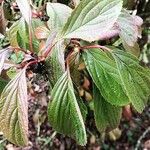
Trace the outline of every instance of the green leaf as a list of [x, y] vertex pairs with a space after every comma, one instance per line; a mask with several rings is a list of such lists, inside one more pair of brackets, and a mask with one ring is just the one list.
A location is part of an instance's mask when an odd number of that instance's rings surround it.
[[[15, 47], [19, 47], [18, 46], [24, 49], [28, 49], [30, 48], [29, 43], [29, 35], [27, 23], [25, 22], [24, 18], [20, 18], [20, 20], [19, 20], [13, 24], [10, 28], [8, 32], [8, 36], [11, 46]], [[39, 41], [35, 38], [34, 34], [32, 34], [32, 40], [33, 40], [32, 42], [34, 50], [34, 52], [38, 52], [39, 50]], [[39, 27], [42, 23], [39, 20], [35, 19], [33, 19], [32, 22], [33, 33], [34, 33], [35, 29], [39, 24]]]
[[118, 72], [115, 61], [106, 54], [103, 50], [99, 49], [89, 49], [91, 50], [86, 50], [83, 52], [83, 56], [87, 69], [95, 84], [97, 86], [105, 100], [113, 105], [123, 106], [129, 104], [129, 101], [126, 93], [125, 92], [123, 87], [122, 86], [121, 80], [119, 77]]
[[143, 110], [147, 102], [148, 98], [150, 94], [150, 70], [146, 69], [139, 65], [139, 60], [133, 55], [129, 53], [124, 52], [120, 50], [113, 48], [113, 51], [111, 51], [111, 54], [115, 61], [117, 66], [117, 70], [119, 77], [121, 80], [122, 87], [123, 87], [129, 99], [129, 100], [137, 111], [141, 113]]
[[80, 86], [81, 74], [79, 70], [78, 70], [80, 62], [80, 53], [75, 51], [71, 53], [73, 54], [70, 55], [69, 64], [70, 72], [72, 79], [73, 83], [78, 87]]
[[24, 69], [17, 74], [15, 78], [10, 81], [3, 91], [0, 98], [0, 131], [2, 131], [5, 137], [11, 142], [19, 146], [24, 146], [28, 145], [28, 111], [27, 92], [27, 86], [25, 73], [25, 69]]
[[22, 51], [18, 51], [18, 52], [11, 54], [10, 58], [13, 62], [17, 64], [21, 63], [24, 58], [24, 53]]
[[69, 7], [63, 4], [57, 3], [47, 3], [47, 15], [51, 18], [48, 21], [48, 25], [51, 30], [56, 29], [54, 30], [62, 28], [67, 21], [68, 17], [71, 15], [72, 9]]
[[65, 71], [65, 67], [64, 54], [64, 50], [65, 48], [63, 42], [65, 41], [61, 41], [57, 43], [56, 44], [52, 50], [52, 52], [50, 56], [46, 59], [46, 66], [49, 76], [49, 80], [51, 88], [53, 88], [56, 83], [61, 76], [62, 76]]
[[63, 29], [61, 35], [61, 37], [66, 38], [77, 38], [82, 39], [88, 41], [93, 41], [98, 40], [100, 35], [104, 33], [113, 27], [113, 25], [116, 21], [121, 11], [122, 5], [122, 0], [97, 0], [84, 0], [80, 2], [80, 3], [77, 7], [73, 12], [71, 16], [68, 20]]
[[109, 103], [106, 101], [105, 100], [100, 93], [100, 92], [96, 86], [94, 85], [93, 89], [94, 101], [94, 112], [95, 120], [97, 128], [101, 133], [104, 132], [108, 132], [114, 129], [119, 125], [122, 113], [122, 108], [120, 107], [114, 106]]
[[123, 42], [122, 42], [123, 46], [127, 52], [128, 52], [134, 55], [138, 58], [139, 58], [141, 52], [140, 49], [139, 44], [137, 42], [133, 45], [135, 46], [129, 46], [127, 43]]
[[50, 101], [48, 108], [48, 116], [50, 123], [55, 130], [60, 133], [62, 133], [71, 137], [76, 140], [78, 144], [83, 145], [85, 145], [87, 141], [85, 127], [82, 115], [76, 98], [74, 92], [72, 81], [67, 71], [63, 74], [63, 75], [58, 81], [54, 87], [52, 91], [51, 98], [52, 96], [52, 101]]
[[78, 89], [76, 87], [75, 91], [75, 95], [80, 109], [84, 122], [86, 121], [86, 119], [88, 112], [87, 108], [84, 102], [83, 101], [83, 100], [79, 95]]
[[[29, 45], [28, 47], [29, 43], [28, 45], [29, 39], [28, 28], [26, 23], [24, 19], [22, 17], [21, 19], [14, 23], [11, 27], [8, 32], [8, 35], [11, 46], [16, 47], [21, 46], [21, 48], [28, 49]], [[18, 41], [17, 35], [19, 34], [19, 37], [23, 38], [22, 39], [21, 41], [21, 39]]]

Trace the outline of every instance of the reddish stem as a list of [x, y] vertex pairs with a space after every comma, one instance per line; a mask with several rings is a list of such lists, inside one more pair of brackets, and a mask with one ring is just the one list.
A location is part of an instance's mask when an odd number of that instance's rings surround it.
[[26, 64], [24, 68], [26, 68], [31, 65], [34, 64], [38, 63], [40, 61], [36, 60], [33, 60], [35, 61], [32, 61], [27, 64]]
[[53, 45], [47, 48], [45, 53], [44, 54], [44, 58], [47, 58], [50, 53], [52, 49], [55, 45], [54, 43]]
[[91, 45], [89, 46], [85, 46], [81, 47], [81, 49], [85, 49], [98, 48], [109, 51], [110, 51], [112, 50], [106, 47], [107, 46], [95, 45]]
[[32, 38], [32, 33], [31, 24], [30, 22], [29, 29], [29, 39], [30, 51], [33, 52], [33, 47], [32, 43], [33, 39]]

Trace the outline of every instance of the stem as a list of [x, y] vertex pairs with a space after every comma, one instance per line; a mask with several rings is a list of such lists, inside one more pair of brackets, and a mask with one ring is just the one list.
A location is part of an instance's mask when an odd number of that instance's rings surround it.
[[148, 127], [140, 137], [137, 142], [135, 149], [135, 150], [139, 150], [142, 139], [145, 138], [146, 134], [148, 134], [150, 131], [150, 127]]
[[55, 45], [57, 43], [54, 44], [48, 48], [47, 47], [45, 54], [44, 52], [44, 57], [47, 58], [52, 49]]
[[39, 62], [38, 60], [33, 60], [35, 61], [32, 61], [25, 65], [24, 69], [25, 67], [25, 69], [29, 66], [33, 64], [35, 64]]
[[73, 52], [74, 51], [70, 51], [70, 52], [67, 57], [66, 60], [66, 69], [68, 72], [70, 76], [69, 65], [69, 60]]
[[109, 51], [110, 51], [112, 50], [106, 47], [107, 46], [96, 45], [93, 45], [89, 46], [85, 46], [81, 47], [81, 49], [85, 49], [98, 48]]
[[29, 29], [29, 39], [30, 51], [33, 52], [33, 47], [32, 42], [33, 38], [32, 40], [32, 33], [31, 24], [30, 22]]

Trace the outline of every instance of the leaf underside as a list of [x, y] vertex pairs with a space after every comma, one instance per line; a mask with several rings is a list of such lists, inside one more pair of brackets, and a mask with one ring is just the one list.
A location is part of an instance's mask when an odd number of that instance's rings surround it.
[[47, 3], [47, 13], [49, 17], [50, 17], [48, 21], [48, 25], [51, 30], [54, 30], [62, 28], [66, 22], [68, 18], [71, 14], [72, 10], [71, 8], [63, 4], [57, 3]]
[[17, 74], [17, 75], [14, 79], [10, 81], [3, 91], [0, 98], [0, 131], [2, 131], [5, 137], [11, 142], [19, 146], [24, 146], [28, 145], [28, 112], [27, 93], [27, 87], [25, 74], [25, 70], [22, 70], [21, 72]]
[[121, 11], [122, 5], [122, 1], [120, 0], [100, 0], [102, 1], [96, 0], [84, 0], [80, 2], [80, 3], [77, 7], [72, 13], [71, 17], [69, 18], [62, 31], [61, 36], [61, 37], [66, 38], [77, 38], [82, 39], [88, 41], [94, 41], [99, 39], [100, 35], [111, 29], [113, 25], [117, 19]]

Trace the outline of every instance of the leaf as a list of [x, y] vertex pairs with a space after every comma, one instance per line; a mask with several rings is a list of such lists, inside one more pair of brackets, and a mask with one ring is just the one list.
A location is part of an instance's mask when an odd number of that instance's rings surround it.
[[48, 116], [50, 123], [55, 130], [60, 133], [62, 133], [66, 135], [71, 137], [76, 140], [79, 145], [84, 145], [87, 143], [87, 139], [86, 134], [85, 127], [81, 112], [75, 96], [72, 82], [70, 77], [68, 74], [68, 72], [65, 72], [60, 78], [54, 87], [52, 91], [52, 101], [50, 101], [48, 108]]
[[[29, 37], [28, 26], [24, 19], [25, 18], [20, 18], [20, 20], [19, 20], [13, 24], [10, 28], [8, 32], [8, 36], [11, 46], [16, 47], [20, 47], [24, 49], [28, 49], [30, 48], [29, 43]], [[32, 34], [32, 42], [34, 50], [34, 52], [38, 52], [39, 48], [39, 43], [37, 39], [35, 38], [34, 34]], [[37, 24], [41, 25], [41, 22], [37, 20], [33, 19], [35, 20], [32, 20], [33, 33], [34, 31], [35, 27], [37, 27]]]
[[11, 51], [10, 48], [7, 48], [0, 50], [0, 75], [1, 73], [4, 68], [5, 60], [8, 58]]
[[79, 59], [80, 61], [80, 53], [77, 51], [73, 51], [75, 52], [72, 52], [71, 56], [70, 54], [69, 63], [70, 72], [72, 79], [73, 83], [78, 87], [80, 86], [81, 74], [79, 70], [78, 70], [80, 62]]
[[62, 28], [67, 21], [68, 17], [71, 15], [72, 9], [69, 7], [63, 4], [57, 3], [47, 3], [47, 9], [46, 7], [47, 13], [47, 15], [51, 18], [48, 21], [48, 25], [50, 29], [51, 30], [56, 29], [54, 30]]
[[[75, 95], [80, 109], [84, 122], [86, 121], [86, 119], [88, 112], [87, 108], [84, 102], [83, 101], [83, 100], [79, 95], [78, 89], [76, 87], [75, 89], [74, 92], [75, 90]], [[74, 85], [74, 87], [75, 87], [75, 86]]]
[[118, 72], [115, 61], [108, 56], [107, 55], [103, 50], [99, 49], [89, 49], [91, 50], [86, 50], [83, 52], [83, 56], [85, 63], [87, 69], [91, 77], [92, 77], [93, 81], [100, 91], [105, 100], [113, 105], [123, 106], [129, 104], [129, 101], [126, 93], [125, 92], [123, 87], [122, 86], [121, 80], [119, 77]]
[[119, 30], [118, 28], [114, 23], [114, 26], [112, 28], [105, 32], [102, 32], [104, 33], [100, 35], [99, 38], [101, 40], [105, 40], [118, 36], [120, 32], [120, 28]]
[[57, 43], [52, 50], [52, 52], [50, 56], [46, 59], [46, 66], [49, 76], [49, 80], [51, 88], [53, 88], [56, 83], [61, 76], [62, 76], [65, 71], [65, 65], [64, 54], [64, 50], [65, 48], [63, 42], [65, 41], [61, 41]]
[[122, 42], [123, 45], [126, 51], [134, 55], [138, 58], [139, 58], [141, 51], [140, 53], [140, 48], [138, 43], [137, 42], [133, 45], [135, 46], [132, 46], [132, 47], [127, 44], [128, 43]]
[[142, 36], [138, 34], [140, 34], [139, 29], [141, 26], [143, 22], [141, 18], [137, 16], [133, 16], [129, 14], [126, 10], [123, 10], [120, 15], [117, 21], [118, 24], [121, 31], [120, 34], [119, 33], [121, 39], [130, 46], [132, 47], [134, 46], [136, 41], [137, 41], [138, 37]]
[[22, 15], [28, 24], [29, 25], [31, 21], [31, 18], [32, 14], [30, 5], [29, 0], [16, 0], [17, 3], [21, 13], [22, 13]]
[[80, 2], [80, 3], [77, 7], [73, 12], [71, 16], [68, 20], [63, 29], [61, 35], [64, 38], [77, 38], [82, 39], [88, 41], [94, 41], [99, 39], [100, 35], [104, 33], [113, 27], [113, 25], [116, 21], [121, 11], [122, 5], [122, 0], [100, 0], [102, 1], [96, 0], [84, 0]]
[[3, 91], [0, 98], [0, 130], [3, 132], [4, 136], [5, 137], [11, 142], [19, 146], [26, 146], [28, 143], [28, 111], [27, 92], [27, 86], [25, 73], [25, 69], [24, 69], [18, 73], [15, 78], [10, 81]]
[[35, 35], [38, 40], [39, 38], [39, 40], [48, 38], [49, 34], [50, 36], [50, 31], [48, 30], [46, 26], [40, 26], [36, 28], [35, 31]]
[[83, 54], [84, 59], [86, 64], [86, 66], [94, 82], [99, 89], [101, 93], [105, 100], [109, 102], [113, 105], [123, 106], [128, 104], [130, 102], [138, 112], [142, 112], [147, 102], [148, 98], [150, 94], [150, 70], [146, 69], [139, 65], [139, 62], [137, 58], [133, 55], [129, 53], [116, 49], [112, 47], [113, 50], [108, 52], [109, 51], [103, 52], [102, 50], [96, 49], [91, 49], [91, 51], [85, 51]]
[[[27, 25], [24, 19], [23, 18], [19, 18], [21, 19], [19, 20], [13, 24], [10, 28], [8, 32], [8, 36], [11, 46], [16, 47], [21, 46], [23, 46], [21, 47], [25, 49], [29, 47], [27, 43], [29, 42], [29, 38], [28, 29]], [[20, 38], [21, 37], [22, 39], [22, 40], [20, 39], [20, 42], [17, 37], [18, 33]]]
[[147, 102], [148, 98], [150, 95], [150, 70], [146, 69], [139, 65], [139, 60], [133, 55], [114, 48], [113, 47], [113, 51], [111, 53], [115, 61], [117, 66], [117, 70], [119, 75], [119, 77], [121, 80], [122, 87], [123, 87], [129, 99], [129, 100], [137, 111], [141, 113], [143, 110]]
[[12, 53], [10, 57], [11, 60], [16, 64], [18, 64], [22, 62], [24, 58], [24, 52], [20, 51], [14, 53]]
[[105, 100], [100, 93], [100, 92], [96, 86], [93, 86], [94, 103], [94, 112], [95, 120], [97, 128], [101, 133], [104, 132], [108, 132], [114, 129], [119, 125], [122, 113], [122, 108], [120, 107], [114, 106], [109, 103], [106, 101]]

